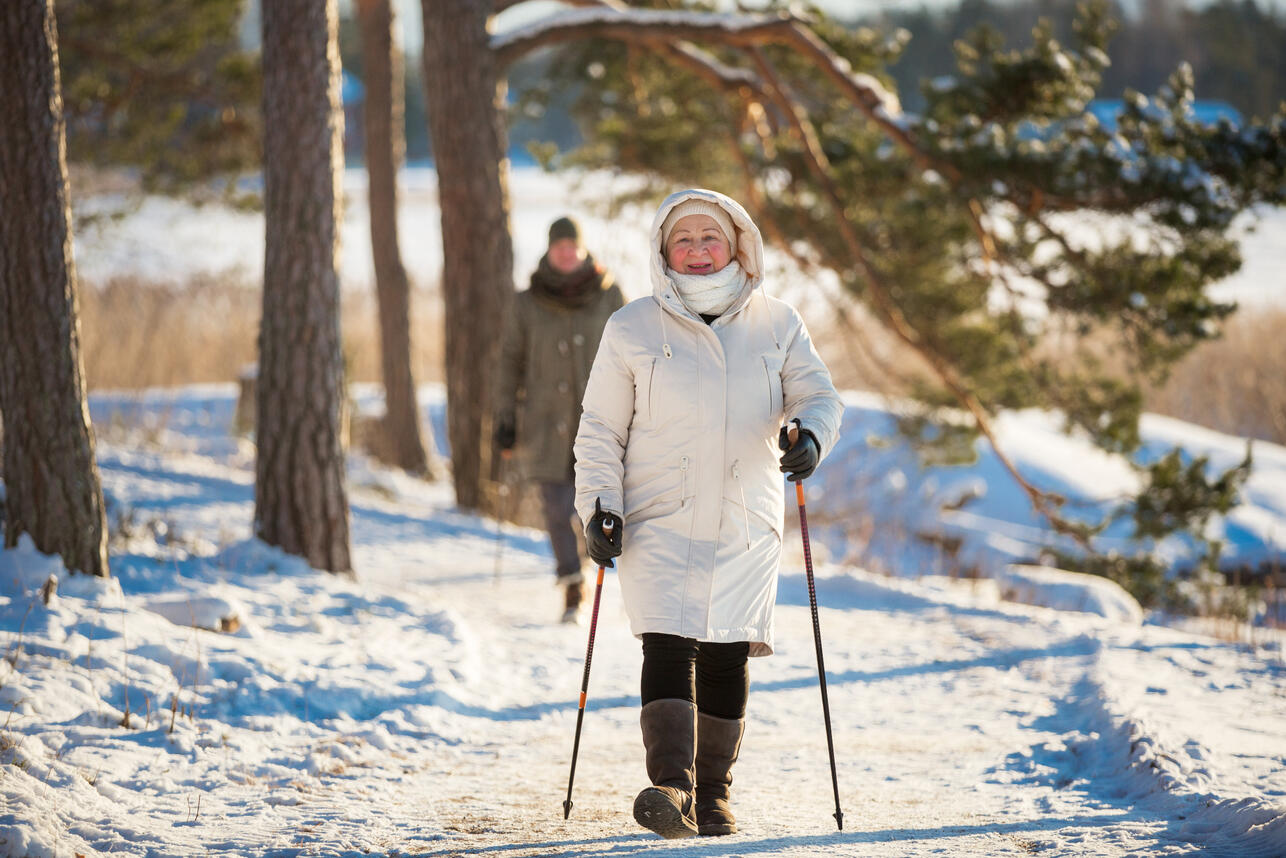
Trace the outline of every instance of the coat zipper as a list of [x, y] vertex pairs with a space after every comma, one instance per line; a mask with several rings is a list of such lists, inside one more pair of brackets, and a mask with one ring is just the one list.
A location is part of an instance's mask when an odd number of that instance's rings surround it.
[[732, 467], [732, 474], [738, 485], [743, 513], [743, 519], [745, 526], [747, 550], [751, 550], [751, 539], [749, 527], [748, 510], [745, 500], [744, 485], [741, 481], [739, 467], [739, 460], [734, 460]]
[[681, 488], [680, 503], [681, 507], [686, 497], [686, 475], [689, 463], [689, 459], [686, 455], [681, 458]]

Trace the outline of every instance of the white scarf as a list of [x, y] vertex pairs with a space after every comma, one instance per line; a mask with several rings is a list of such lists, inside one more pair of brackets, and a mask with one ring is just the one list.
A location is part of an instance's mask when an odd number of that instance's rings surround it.
[[667, 267], [666, 273], [673, 283], [686, 307], [698, 315], [722, 315], [740, 296], [748, 281], [747, 277], [736, 260], [732, 260], [722, 269], [707, 275], [695, 275], [679, 273]]

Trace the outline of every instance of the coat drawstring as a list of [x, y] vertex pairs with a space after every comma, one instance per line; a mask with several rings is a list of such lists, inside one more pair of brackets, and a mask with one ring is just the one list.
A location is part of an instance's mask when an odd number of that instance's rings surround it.
[[668, 342], [668, 331], [665, 319], [666, 311], [659, 300], [657, 303], [660, 320], [663, 341], [662, 350], [664, 357], [668, 359], [672, 357], [672, 350]]
[[739, 460], [735, 460], [732, 465], [732, 474], [738, 485], [742, 509], [746, 535], [747, 550], [751, 550], [751, 538], [749, 526], [748, 510], [745, 499], [744, 485], [741, 481], [739, 466]]

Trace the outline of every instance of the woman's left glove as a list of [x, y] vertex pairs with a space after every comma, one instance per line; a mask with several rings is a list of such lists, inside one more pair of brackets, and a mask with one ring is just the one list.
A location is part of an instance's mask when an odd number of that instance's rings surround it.
[[797, 439], [792, 447], [789, 440], [789, 426], [782, 426], [779, 436], [779, 449], [785, 451], [779, 460], [781, 472], [786, 473], [788, 481], [799, 481], [807, 478], [812, 474], [820, 460], [820, 445], [812, 432], [802, 427], [801, 421], [797, 418], [792, 421], [798, 429]]
[[597, 498], [595, 512], [586, 526], [585, 533], [587, 550], [591, 558], [599, 567], [614, 567], [612, 559], [620, 555], [622, 551], [623, 522], [619, 516], [601, 509], [601, 503]]

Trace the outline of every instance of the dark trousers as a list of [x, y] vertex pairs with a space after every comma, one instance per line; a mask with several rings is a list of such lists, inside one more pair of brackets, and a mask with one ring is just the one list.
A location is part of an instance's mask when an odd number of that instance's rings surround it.
[[573, 525], [573, 520], [578, 520], [574, 508], [575, 487], [572, 482], [541, 482], [540, 487], [545, 523], [556, 563], [556, 575], [560, 578], [580, 573], [582, 566], [579, 529]]
[[668, 634], [646, 633], [642, 635], [643, 661], [641, 683], [642, 705], [658, 699], [676, 698], [695, 703], [699, 712], [727, 719], [744, 718], [749, 688], [748, 658], [749, 642], [711, 643]]

